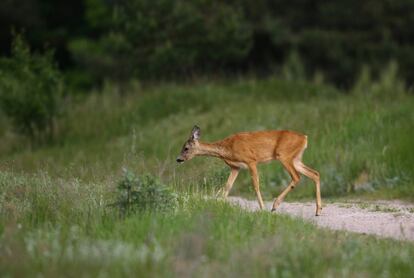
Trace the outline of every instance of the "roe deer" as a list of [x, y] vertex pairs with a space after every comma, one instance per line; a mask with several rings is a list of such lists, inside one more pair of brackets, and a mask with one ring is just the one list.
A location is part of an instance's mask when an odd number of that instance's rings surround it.
[[303, 153], [307, 146], [307, 136], [296, 132], [284, 130], [246, 132], [237, 133], [222, 140], [212, 143], [208, 143], [199, 141], [201, 131], [198, 126], [194, 126], [191, 132], [190, 138], [186, 141], [182, 149], [181, 154], [177, 157], [176, 161], [180, 163], [191, 159], [195, 156], [210, 156], [217, 157], [223, 160], [231, 169], [224, 191], [224, 196], [227, 197], [237, 176], [241, 168], [247, 168], [250, 172], [260, 208], [263, 210], [264, 206], [259, 187], [259, 179], [257, 171], [257, 163], [266, 162], [273, 160], [279, 160], [290, 175], [292, 180], [288, 186], [275, 200], [272, 207], [272, 212], [276, 209], [290, 191], [297, 185], [300, 180], [300, 173], [308, 177], [314, 181], [316, 188], [316, 216], [320, 215], [322, 209], [320, 193], [320, 177], [318, 172], [303, 164], [301, 160]]

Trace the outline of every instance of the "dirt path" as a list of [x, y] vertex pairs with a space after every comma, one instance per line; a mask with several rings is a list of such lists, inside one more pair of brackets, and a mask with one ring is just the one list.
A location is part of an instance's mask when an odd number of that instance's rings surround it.
[[[314, 215], [315, 211], [315, 204], [309, 202], [301, 203], [283, 202], [277, 210], [277, 213], [287, 214], [296, 217], [300, 217], [317, 225], [335, 230], [345, 230], [365, 234], [371, 234], [383, 237], [388, 237], [397, 239], [414, 241], [414, 205], [396, 201], [377, 201], [375, 202], [368, 202], [324, 204], [322, 215], [317, 217]], [[259, 209], [256, 201], [252, 201], [237, 197], [229, 197], [229, 202], [239, 205], [244, 208], [251, 211], [255, 211]], [[266, 208], [270, 210], [272, 203], [266, 202]]]

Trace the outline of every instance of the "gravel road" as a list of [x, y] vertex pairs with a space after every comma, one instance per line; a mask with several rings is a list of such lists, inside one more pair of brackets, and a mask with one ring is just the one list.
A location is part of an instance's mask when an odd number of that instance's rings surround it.
[[[330, 203], [324, 204], [321, 216], [315, 216], [315, 204], [310, 202], [284, 202], [280, 205], [275, 213], [280, 213], [302, 218], [313, 223], [318, 226], [324, 227], [335, 230], [345, 230], [358, 233], [367, 234], [371, 234], [383, 237], [414, 241], [414, 205], [398, 201], [377, 201], [373, 202], [359, 201], [354, 202], [336, 203]], [[250, 211], [254, 211], [259, 210], [257, 202], [252, 200], [248, 200], [238, 197], [229, 197], [227, 200], [233, 204], [238, 205]], [[270, 210], [272, 203], [267, 201], [266, 208]]]

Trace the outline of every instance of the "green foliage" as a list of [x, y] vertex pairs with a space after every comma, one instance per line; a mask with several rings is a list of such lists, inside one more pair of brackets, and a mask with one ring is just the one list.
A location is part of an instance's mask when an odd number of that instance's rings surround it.
[[86, 71], [90, 76], [90, 82], [96, 83], [108, 79], [122, 84], [132, 77], [133, 66], [135, 68], [135, 62], [131, 59], [135, 58], [131, 54], [133, 51], [133, 47], [129, 41], [121, 34], [115, 33], [110, 33], [97, 41], [93, 41], [86, 39], [78, 39], [71, 41], [69, 47], [75, 59]]
[[306, 74], [304, 66], [301, 60], [301, 59], [296, 51], [292, 51], [285, 62], [284, 67], [283, 65], [282, 72], [283, 76], [286, 80], [295, 81], [302, 81], [306, 80]]
[[96, 0], [84, 0], [85, 8], [85, 14], [86, 22], [90, 25], [92, 29], [103, 31], [108, 28], [111, 28], [112, 18], [111, 12], [111, 7], [108, 3], [108, 1]]
[[400, 79], [398, 69], [398, 65], [396, 61], [390, 61], [380, 73], [380, 77], [378, 83], [373, 85], [373, 93], [377, 95], [387, 95], [392, 98], [400, 96], [406, 92], [406, 87], [404, 81]]
[[367, 97], [397, 98], [402, 96], [407, 90], [405, 83], [399, 76], [398, 69], [398, 65], [395, 61], [391, 61], [383, 68], [382, 68], [377, 79], [378, 80], [373, 80], [372, 74], [370, 68], [367, 66], [362, 67], [360, 74], [353, 88], [352, 92], [355, 94]]
[[[0, 7], [0, 48], [3, 53], [8, 53], [10, 38], [10, 28], [29, 30], [28, 39], [31, 46], [41, 50], [45, 43], [56, 49], [56, 56], [59, 63], [71, 77], [73, 84], [85, 86], [110, 79], [123, 83], [132, 77], [143, 79], [191, 79], [194, 75], [242, 72], [267, 73], [281, 69], [292, 51], [297, 51], [308, 73], [321, 72], [327, 81], [333, 82], [341, 87], [351, 87], [357, 77], [358, 71], [363, 65], [369, 66], [375, 75], [393, 58], [400, 66], [399, 71], [402, 79], [411, 85], [414, 75], [414, 34], [413, 30], [414, 20], [411, 13], [414, 7], [414, 0], [397, 1], [381, 0], [374, 1], [338, 0], [327, 3], [320, 1], [247, 0], [237, 1], [197, 0], [193, 1], [107, 0], [75, 0], [63, 3], [50, 0], [19, 0], [15, 2], [6, 0]], [[20, 8], [15, 10], [16, 2]]]
[[370, 70], [369, 66], [365, 65], [361, 67], [359, 75], [353, 87], [352, 93], [357, 94], [367, 95], [371, 92], [372, 88], [371, 88], [373, 83], [371, 70]]
[[[113, 12], [111, 30], [96, 41], [83, 40], [73, 42], [70, 47], [76, 59], [101, 79], [110, 76], [117, 81], [126, 79], [136, 75], [141, 78], [167, 77], [177, 77], [186, 78], [195, 73], [224, 68], [239, 62], [246, 57], [251, 45], [251, 29], [247, 23], [242, 10], [228, 3], [202, 0], [194, 1], [164, 1], [128, 0], [114, 7]], [[102, 72], [102, 65], [106, 72]]]
[[169, 188], [162, 184], [159, 180], [149, 174], [138, 177], [131, 172], [125, 169], [124, 176], [118, 184], [118, 199], [115, 204], [120, 210], [123, 215], [135, 212], [144, 211], [174, 211], [178, 203], [177, 198], [177, 194], [175, 193]]
[[172, 74], [187, 75], [198, 69], [207, 69], [220, 65], [225, 66], [244, 57], [249, 49], [251, 37], [250, 31], [241, 10], [223, 2], [218, 3], [214, 1], [162, 1], [132, 0], [126, 2], [125, 6], [120, 7], [116, 19], [117, 29], [128, 38], [134, 48], [137, 70], [140, 76], [168, 76]]
[[53, 53], [49, 51], [43, 55], [30, 53], [30, 49], [20, 35], [16, 35], [13, 45], [13, 54], [11, 58], [2, 58], [0, 61], [0, 106], [4, 113], [12, 119], [16, 131], [22, 134], [29, 136], [32, 140], [49, 139], [53, 137], [55, 130], [55, 121], [62, 109], [61, 102], [63, 94], [63, 85], [60, 73], [53, 61]]

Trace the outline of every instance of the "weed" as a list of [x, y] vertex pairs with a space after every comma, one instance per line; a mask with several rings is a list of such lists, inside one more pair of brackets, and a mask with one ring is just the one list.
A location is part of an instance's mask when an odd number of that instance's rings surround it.
[[124, 176], [120, 181], [117, 188], [118, 190], [118, 196], [117, 201], [115, 204], [123, 215], [141, 211], [172, 211], [176, 208], [178, 203], [177, 196], [172, 190], [164, 185], [157, 179], [149, 174], [140, 176], [137, 176], [128, 170], [124, 170]]

